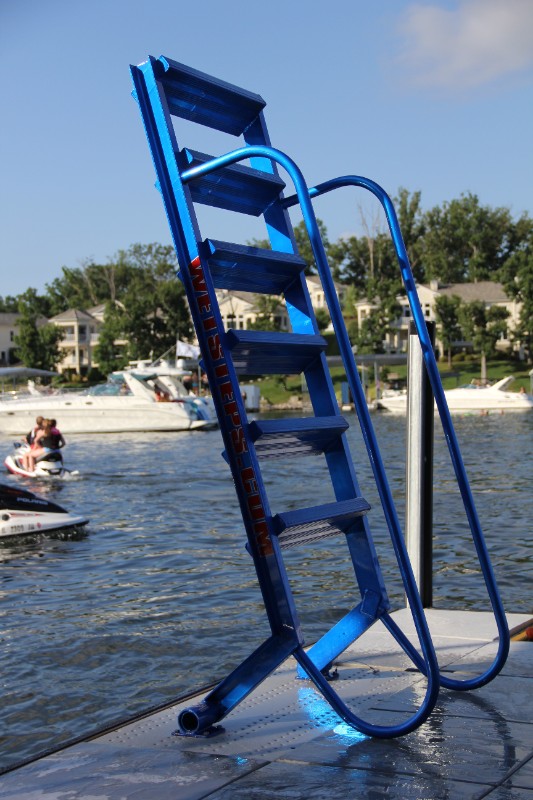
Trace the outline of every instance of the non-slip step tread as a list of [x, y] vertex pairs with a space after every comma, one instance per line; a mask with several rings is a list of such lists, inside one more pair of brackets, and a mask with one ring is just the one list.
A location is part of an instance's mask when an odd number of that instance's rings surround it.
[[163, 84], [170, 114], [237, 136], [241, 135], [257, 117], [266, 104], [262, 97], [246, 90], [184, 65], [171, 59], [162, 56], [154, 61], [156, 76]]
[[305, 268], [306, 262], [298, 255], [291, 253], [284, 253], [263, 248], [230, 243], [209, 239], [203, 242], [211, 274], [215, 288], [266, 294], [281, 295]]
[[267, 420], [253, 420], [248, 427], [250, 438], [254, 443], [257, 454], [263, 458], [283, 458], [306, 455], [317, 455], [325, 453], [338, 441], [340, 436], [349, 428], [348, 423], [341, 415], [329, 417], [291, 418]]
[[351, 527], [355, 520], [364, 515], [371, 509], [370, 504], [362, 497], [357, 497], [352, 499], [280, 513], [274, 516], [272, 520], [274, 529], [280, 544], [284, 548], [300, 544], [312, 542], [345, 532]]
[[[277, 176], [239, 163], [220, 168], [213, 172], [187, 181], [194, 202], [259, 217], [277, 199], [285, 187], [284, 181]], [[212, 160], [212, 156], [186, 148], [179, 152], [183, 172]]]
[[226, 332], [225, 339], [226, 346], [231, 352], [234, 368], [238, 374], [260, 375], [265, 374], [297, 374], [304, 372], [327, 347], [327, 342], [322, 336], [313, 334], [308, 335], [302, 334], [247, 330], [235, 330], [231, 329]]

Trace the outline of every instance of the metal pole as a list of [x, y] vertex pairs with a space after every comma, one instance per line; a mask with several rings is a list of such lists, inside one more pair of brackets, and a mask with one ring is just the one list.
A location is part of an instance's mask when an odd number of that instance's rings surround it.
[[[431, 607], [433, 602], [432, 583], [433, 460], [434, 426], [434, 400], [428, 376], [425, 368], [419, 339], [412, 321], [409, 332], [408, 361], [407, 439], [406, 472], [406, 538], [407, 548], [424, 609]], [[433, 345], [435, 340], [435, 323], [427, 322], [428, 331]]]

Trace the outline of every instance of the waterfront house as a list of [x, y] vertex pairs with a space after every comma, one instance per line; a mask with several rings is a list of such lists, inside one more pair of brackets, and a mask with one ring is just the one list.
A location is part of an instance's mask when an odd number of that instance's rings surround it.
[[0, 366], [9, 366], [13, 359], [10, 355], [15, 348], [15, 337], [18, 331], [18, 321], [20, 317], [19, 313], [0, 312]]
[[[72, 371], [80, 375], [94, 366], [94, 349], [98, 340], [98, 332], [102, 325], [103, 311], [100, 319], [90, 312], [76, 309], [69, 309], [51, 318], [49, 322], [62, 329], [64, 336], [59, 345], [61, 359], [57, 366], [58, 372]], [[96, 311], [101, 307], [96, 307]]]
[[[506, 350], [517, 346], [512, 340], [512, 332], [518, 324], [521, 305], [506, 294], [502, 284], [496, 282], [484, 281], [472, 283], [441, 284], [436, 279], [427, 285], [420, 284], [416, 286], [420, 302], [425, 318], [429, 321], [435, 321], [435, 308], [436, 298], [440, 296], [458, 296], [463, 303], [482, 301], [486, 307], [497, 306], [503, 307], [508, 311], [507, 330], [497, 345], [499, 349]], [[391, 331], [385, 334], [383, 345], [386, 351], [406, 352], [407, 348], [408, 333], [411, 314], [406, 295], [398, 295], [397, 300], [402, 309], [399, 317], [391, 326]], [[363, 299], [355, 303], [355, 310], [359, 327], [378, 307], [376, 303]], [[442, 344], [439, 340], [437, 328], [436, 347], [443, 351]]]
[[[223, 321], [226, 328], [241, 329], [247, 329], [255, 323], [261, 312], [258, 306], [258, 295], [250, 292], [231, 292], [227, 290], [218, 290], [217, 296]], [[316, 275], [306, 276], [306, 281], [312, 304], [315, 309], [327, 308], [324, 292], [320, 280]], [[276, 328], [282, 331], [290, 331], [289, 317], [284, 302], [280, 299], [280, 303], [273, 313], [273, 320]], [[335, 282], [335, 287], [342, 305], [347, 286]]]
[[[249, 292], [230, 292], [226, 290], [221, 290], [216, 292], [225, 328], [242, 329], [248, 329], [253, 325], [261, 314], [258, 304], [259, 295]], [[278, 329], [282, 331], [289, 331], [289, 318], [285, 307], [281, 300], [274, 312], [274, 321]]]

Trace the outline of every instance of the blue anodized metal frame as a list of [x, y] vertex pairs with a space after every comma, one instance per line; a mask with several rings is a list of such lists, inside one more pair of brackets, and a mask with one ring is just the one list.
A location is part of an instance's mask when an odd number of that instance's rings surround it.
[[[391, 726], [380, 726], [369, 723], [355, 715], [338, 696], [313, 660], [304, 650], [299, 635], [289, 618], [296, 618], [296, 611], [292, 607], [280, 618], [279, 610], [291, 595], [286, 575], [280, 568], [281, 557], [275, 536], [271, 537], [275, 558], [271, 552], [259, 553], [254, 537], [248, 535], [273, 635], [209, 694], [201, 705], [184, 711], [180, 716], [180, 728], [194, 733], [202, 731], [221, 719], [276, 667], [292, 654], [342, 719], [365, 734], [381, 738], [392, 738], [412, 731], [426, 720], [435, 706], [439, 689], [437, 660], [403, 541], [400, 535], [396, 548], [406, 589], [420, 641], [428, 680], [425, 697], [416, 713], [404, 722]], [[193, 264], [200, 255], [197, 250], [198, 235], [191, 229], [188, 237], [178, 207], [178, 196], [185, 203], [184, 190], [188, 181], [197, 176], [250, 157], [268, 158], [281, 164], [291, 175], [297, 188], [313, 213], [306, 185], [299, 170], [293, 162], [281, 152], [265, 146], [250, 146], [180, 174], [175, 159], [175, 149], [170, 139], [163, 104], [154, 102], [154, 93], [158, 93], [157, 82], [149, 66], [145, 65], [143, 71], [133, 68], [132, 73], [137, 99], [140, 105], [171, 229], [181, 264]], [[341, 636], [337, 625], [326, 640], [328, 652], [340, 653], [359, 632], [352, 629], [361, 622], [347, 615], [341, 628], [351, 628], [349, 641]], [[188, 271], [182, 268], [181, 273], [189, 297], [194, 295], [195, 287]], [[209, 375], [215, 403], [219, 402], [216, 375]], [[202, 353], [210, 350], [199, 325], [197, 329]], [[210, 297], [215, 295], [207, 270], [202, 277]], [[227, 457], [232, 460], [232, 443], [226, 443]], [[243, 505], [241, 487], [236, 483], [237, 492]], [[209, 360], [205, 360], [205, 368], [209, 370]], [[281, 586], [281, 596], [275, 589]]]
[[[428, 677], [426, 696], [417, 712], [406, 722], [393, 726], [377, 726], [360, 719], [349, 710], [321, 673], [321, 668], [336, 656], [377, 617], [364, 624], [359, 609], [354, 609], [306, 654], [276, 536], [266, 536], [267, 545], [262, 549], [253, 530], [247, 532], [273, 635], [212, 692], [199, 707], [187, 710], [181, 720], [183, 729], [190, 732], [203, 730], [224, 716], [289, 655], [293, 654], [332, 706], [345, 721], [367, 734], [380, 737], [399, 736], [415, 728], [429, 716], [437, 699], [439, 680], [438, 665], [373, 430], [312, 207], [311, 198], [331, 189], [365, 180], [351, 176], [308, 190], [300, 170], [289, 157], [265, 144], [254, 144], [253, 139], [267, 141], [265, 128], [249, 132], [248, 146], [179, 173], [169, 115], [151, 60], [139, 68], [132, 67], [132, 75], [181, 268], [203, 354], [209, 353], [208, 330], [223, 330], [213, 286], [207, 270], [202, 270], [202, 253], [198, 250], [199, 232], [187, 213], [180, 213], [180, 208], [189, 211], [190, 200], [187, 196], [187, 183], [201, 176], [244, 159], [256, 159], [264, 169], [267, 162], [280, 164], [290, 175], [296, 190], [296, 199], [283, 200], [285, 207], [300, 202], [336, 331], [396, 555], [422, 649], [423, 659], [386, 613], [375, 611], [411, 658]], [[232, 386], [239, 385], [230, 360], [218, 361], [218, 375], [209, 359], [203, 358], [219, 415], [224, 412], [220, 389], [224, 378], [229, 377]], [[242, 454], [237, 457], [231, 439], [226, 439], [226, 451], [235, 476], [249, 469], [254, 481], [261, 483], [252, 447], [245, 465]], [[287, 249], [279, 219], [270, 219], [270, 233], [277, 237], [276, 249]], [[291, 308], [287, 298], [294, 328], [306, 329], [310, 321], [299, 308]], [[206, 317], [195, 313], [194, 300], [202, 295], [202, 310], [210, 306], [210, 327], [204, 331]], [[237, 417], [246, 418], [240, 397], [231, 395]], [[236, 481], [237, 494], [243, 510], [248, 498], [243, 486]], [[260, 486], [266, 519], [269, 513], [264, 496], [264, 487]], [[402, 267], [403, 280], [410, 269], [407, 261]], [[401, 239], [397, 223], [392, 236]], [[464, 681], [460, 685], [451, 688], [473, 688]], [[223, 341], [219, 340], [220, 350], [223, 354]]]

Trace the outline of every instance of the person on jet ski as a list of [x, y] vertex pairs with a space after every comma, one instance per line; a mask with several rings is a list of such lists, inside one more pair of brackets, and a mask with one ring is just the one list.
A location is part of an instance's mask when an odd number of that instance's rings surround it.
[[44, 419], [42, 430], [38, 433], [34, 442], [29, 452], [23, 455], [23, 466], [26, 471], [31, 472], [35, 472], [35, 463], [38, 458], [64, 446], [65, 442], [63, 436], [55, 426], [56, 420]]
[[54, 439], [55, 443], [55, 447], [52, 449], [58, 450], [65, 446], [66, 443], [64, 438], [60, 431], [57, 427], [57, 422], [54, 418], [50, 420], [51, 426], [51, 432], [50, 430], [51, 435]]
[[37, 434], [41, 432], [42, 430], [44, 419], [41, 415], [37, 416], [35, 421], [36, 423], [30, 432], [26, 435], [25, 440], [28, 445], [32, 446], [35, 441], [37, 437]]

